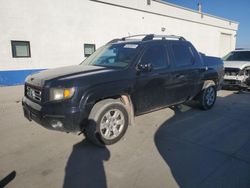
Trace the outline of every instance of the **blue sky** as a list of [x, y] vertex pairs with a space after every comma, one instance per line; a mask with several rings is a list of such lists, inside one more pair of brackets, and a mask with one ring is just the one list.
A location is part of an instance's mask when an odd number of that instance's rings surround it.
[[193, 9], [197, 9], [197, 6], [198, 2], [201, 2], [203, 6], [203, 12], [217, 16], [236, 21], [240, 23], [237, 38], [237, 47], [241, 47], [250, 48], [250, 0], [164, 0], [167, 2], [173, 3], [179, 5]]

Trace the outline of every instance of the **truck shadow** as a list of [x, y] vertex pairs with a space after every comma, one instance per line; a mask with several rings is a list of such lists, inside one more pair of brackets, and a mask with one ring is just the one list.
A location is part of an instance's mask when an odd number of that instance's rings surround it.
[[106, 182], [106, 177], [103, 162], [109, 160], [110, 156], [109, 150], [105, 147], [101, 148], [97, 147], [85, 140], [81, 141], [73, 146], [73, 149], [66, 166], [65, 171], [64, 183], [63, 188], [94, 188], [98, 187], [103, 188], [107, 187]]
[[[176, 181], [181, 188], [220, 187], [234, 188], [237, 187], [246, 188], [250, 186], [250, 165], [246, 163], [242, 164], [241, 159], [235, 160], [233, 156], [243, 148], [248, 151], [250, 150], [250, 127], [243, 123], [249, 121], [249, 103], [245, 104], [244, 103], [232, 105], [233, 102], [238, 95], [234, 95], [223, 98], [218, 98], [216, 105], [212, 110], [204, 112], [197, 109], [196, 108], [187, 110], [187, 106], [171, 109], [174, 110], [175, 115], [162, 124], [155, 134], [155, 144], [160, 154], [169, 167]], [[240, 122], [233, 118], [240, 114], [240, 112], [244, 118]], [[249, 157], [245, 159], [250, 161]]]

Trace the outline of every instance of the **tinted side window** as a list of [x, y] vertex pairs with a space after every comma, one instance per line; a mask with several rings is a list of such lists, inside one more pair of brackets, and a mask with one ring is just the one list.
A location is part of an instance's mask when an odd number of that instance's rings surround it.
[[191, 65], [193, 64], [195, 59], [192, 53], [192, 51], [190, 46], [186, 44], [173, 44], [172, 46], [173, 52], [175, 59], [175, 61], [177, 66], [182, 66]]
[[157, 69], [161, 68], [166, 67], [166, 51], [164, 45], [155, 45], [151, 46], [146, 50], [141, 59], [141, 63], [144, 64], [151, 64], [153, 67], [153, 69]]
[[223, 58], [223, 60], [228, 61], [250, 61], [250, 51], [235, 51], [228, 54], [228, 55]]

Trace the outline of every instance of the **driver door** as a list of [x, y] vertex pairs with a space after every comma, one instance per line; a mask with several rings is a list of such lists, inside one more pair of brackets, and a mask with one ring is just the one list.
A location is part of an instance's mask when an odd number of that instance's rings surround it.
[[136, 115], [137, 115], [151, 111], [156, 110], [163, 107], [167, 104], [171, 102], [171, 95], [169, 92], [167, 96], [167, 87], [171, 81], [171, 76], [169, 63], [166, 48], [164, 44], [158, 44], [152, 44], [147, 46], [143, 54], [138, 63], [139, 67], [144, 67], [148, 68], [143, 70], [138, 70], [136, 79], [135, 90], [132, 96], [132, 99], [134, 103], [135, 111]]

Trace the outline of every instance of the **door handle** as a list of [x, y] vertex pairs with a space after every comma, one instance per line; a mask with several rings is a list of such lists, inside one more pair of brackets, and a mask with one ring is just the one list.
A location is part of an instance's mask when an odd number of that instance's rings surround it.
[[179, 74], [175, 76], [177, 77], [175, 78], [181, 79], [185, 78], [185, 76], [181, 74]]
[[150, 76], [159, 76], [161, 74], [159, 73], [154, 73]]

